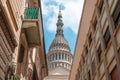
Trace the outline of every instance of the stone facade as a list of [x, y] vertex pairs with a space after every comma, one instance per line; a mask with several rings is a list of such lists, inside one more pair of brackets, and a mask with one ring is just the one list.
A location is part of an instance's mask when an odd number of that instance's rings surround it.
[[[16, 78], [20, 80], [43, 80], [44, 77], [47, 76], [47, 66], [45, 50], [44, 45], [44, 39], [42, 21], [42, 16], [40, 2], [39, 0], [34, 0], [36, 1], [30, 0], [1, 0], [0, 3], [0, 80], [10, 80], [14, 78]], [[31, 14], [32, 12], [32, 16]]]
[[1, 1], [0, 2], [0, 79], [4, 80], [5, 78], [7, 80], [8, 77], [6, 76], [11, 76], [12, 75], [14, 70], [12, 69], [14, 69], [12, 65], [12, 56], [14, 52], [15, 48], [17, 45], [16, 40], [14, 38], [15, 34], [14, 36], [13, 31], [11, 28], [11, 25], [9, 25], [9, 21], [7, 20], [6, 13], [4, 10], [4, 7]]
[[[90, 0], [85, 0], [83, 11], [82, 15], [80, 29], [79, 27], [78, 37], [75, 50], [74, 59], [71, 72], [69, 79], [72, 80], [120, 80], [120, 1], [118, 0], [97, 0], [88, 1]], [[83, 39], [83, 35], [85, 36]], [[89, 11], [90, 9], [90, 13]]]

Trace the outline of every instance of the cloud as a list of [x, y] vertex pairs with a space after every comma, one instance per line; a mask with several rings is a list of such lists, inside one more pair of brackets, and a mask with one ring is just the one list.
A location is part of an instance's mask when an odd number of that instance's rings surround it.
[[46, 27], [48, 31], [53, 32], [55, 32], [57, 27], [56, 26], [57, 19], [58, 13], [58, 9], [60, 8], [58, 8], [60, 3], [62, 3], [62, 6], [64, 6], [64, 9], [62, 9], [62, 13], [63, 19], [62, 18], [64, 25], [63, 27], [66, 28], [70, 28], [76, 35], [78, 30], [81, 14], [82, 13], [82, 9], [84, 0], [42, 0], [42, 8], [43, 18], [45, 18], [44, 22], [45, 26]]

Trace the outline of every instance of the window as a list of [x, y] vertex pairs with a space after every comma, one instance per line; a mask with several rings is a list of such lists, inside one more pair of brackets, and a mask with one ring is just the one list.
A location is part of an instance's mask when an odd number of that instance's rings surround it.
[[51, 54], [50, 56], [50, 62], [51, 60]]
[[55, 58], [57, 61], [57, 54], [55, 54]]
[[55, 67], [57, 67], [57, 63], [55, 63]]
[[83, 65], [85, 62], [85, 57], [83, 55]]
[[78, 74], [76, 74], [76, 76], [75, 80], [78, 80]]
[[65, 60], [67, 60], [67, 54], [65, 54]]
[[51, 57], [51, 61], [53, 61], [54, 56], [52, 54]]
[[54, 64], [52, 64], [52, 68], [54, 68]]
[[51, 65], [49, 65], [49, 69], [51, 69]]
[[68, 62], [69, 60], [69, 55], [68, 57]]
[[0, 76], [0, 80], [4, 80], [1, 78]]
[[90, 69], [88, 72], [88, 80], [91, 80]]
[[97, 50], [98, 57], [99, 63], [101, 60], [101, 55], [102, 49], [101, 51], [101, 46], [100, 44]]
[[117, 67], [115, 67], [112, 71], [110, 75], [111, 75], [111, 80], [120, 80], [118, 79], [119, 77], [119, 73], [118, 75]]
[[59, 60], [59, 53], [57, 53], [57, 60]]
[[48, 57], [48, 63], [50, 60], [49, 55]]
[[120, 21], [120, 0], [118, 0], [118, 2], [113, 13], [113, 15], [112, 15], [115, 26], [116, 29]]
[[96, 68], [95, 65], [95, 60], [93, 60], [92, 65], [92, 74], [94, 74]]
[[25, 49], [23, 45], [21, 43], [20, 48], [18, 59], [18, 62], [21, 63], [23, 62], [24, 57], [24, 53]]
[[92, 40], [92, 36], [90, 32], [89, 41], [89, 45], [91, 45]]
[[62, 54], [62, 59], [64, 59], [64, 54]]
[[104, 2], [103, 0], [102, 1], [99, 6], [99, 13], [101, 14]]
[[62, 67], [64, 67], [64, 63], [62, 63]]
[[69, 56], [69, 62], [71, 62], [71, 56]]
[[86, 45], [85, 52], [87, 55], [88, 53], [88, 47]]
[[93, 24], [93, 28], [95, 32], [97, 24], [97, 19], [95, 17], [95, 20]]
[[55, 60], [54, 53], [53, 55], [53, 60]]
[[47, 57], [47, 62], [49, 62], [49, 57]]
[[120, 48], [119, 46], [118, 53], [120, 53]]
[[53, 61], [55, 58], [53, 53], [53, 55]]
[[59, 52], [59, 61], [61, 58], [61, 54]]
[[56, 54], [54, 54], [54, 60], [56, 60]]
[[80, 78], [80, 70], [78, 70], [79, 80]]
[[104, 38], [106, 49], [107, 47], [111, 37], [109, 30], [109, 28], [108, 26], [104, 35]]

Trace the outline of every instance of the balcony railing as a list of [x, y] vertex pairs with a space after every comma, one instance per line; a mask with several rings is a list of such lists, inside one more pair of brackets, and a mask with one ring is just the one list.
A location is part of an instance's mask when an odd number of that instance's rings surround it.
[[24, 19], [38, 19], [39, 12], [39, 8], [26, 8], [25, 11], [24, 15]]

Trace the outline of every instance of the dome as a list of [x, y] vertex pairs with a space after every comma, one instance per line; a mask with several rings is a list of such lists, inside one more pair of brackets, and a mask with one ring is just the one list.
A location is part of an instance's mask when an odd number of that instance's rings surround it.
[[65, 36], [59, 35], [58, 34], [52, 42], [50, 46], [49, 51], [58, 50], [64, 50], [70, 52], [70, 50], [67, 40], [63, 37]]
[[70, 51], [70, 48], [68, 43], [64, 36], [63, 29], [63, 25], [64, 25], [62, 21], [62, 16], [61, 11], [59, 11], [58, 20], [56, 24], [57, 26], [56, 35], [51, 44], [49, 48], [49, 51], [47, 55], [47, 61], [48, 65], [49, 75], [56, 75], [54, 74], [59, 75], [69, 75], [70, 69], [71, 69], [72, 59], [73, 57]]

